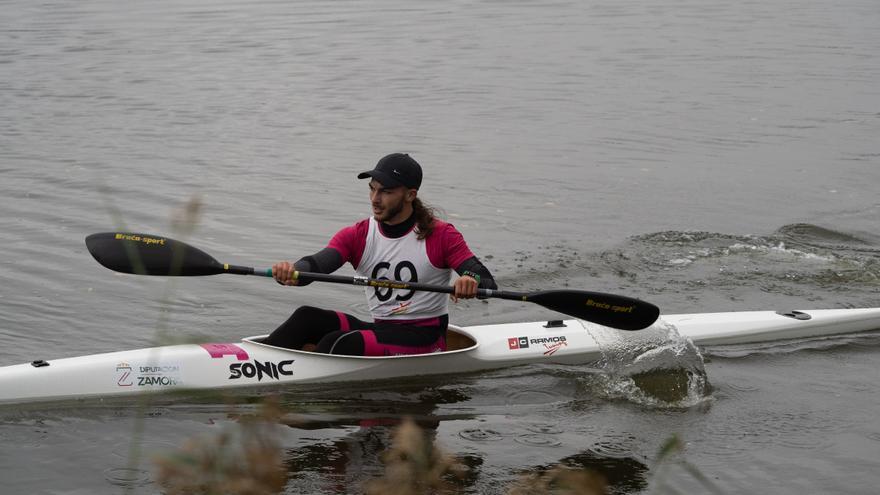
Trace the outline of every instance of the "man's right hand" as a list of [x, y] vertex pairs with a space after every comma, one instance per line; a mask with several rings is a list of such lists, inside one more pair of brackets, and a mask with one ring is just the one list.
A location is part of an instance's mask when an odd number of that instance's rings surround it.
[[272, 270], [273, 278], [280, 284], [290, 286], [295, 286], [299, 284], [299, 281], [294, 278], [294, 274], [296, 271], [293, 264], [286, 261], [273, 264]]

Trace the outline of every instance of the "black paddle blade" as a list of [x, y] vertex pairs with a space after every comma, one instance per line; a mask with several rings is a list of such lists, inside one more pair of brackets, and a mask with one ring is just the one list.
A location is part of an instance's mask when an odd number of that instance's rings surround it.
[[552, 310], [613, 328], [624, 330], [641, 330], [653, 324], [659, 316], [660, 311], [657, 306], [640, 300], [624, 296], [594, 292], [574, 290], [550, 290], [531, 293], [527, 295], [527, 300], [538, 304]]
[[145, 275], [178, 276], [197, 276], [224, 273], [224, 266], [205, 252], [179, 241], [163, 237], [145, 234], [108, 232], [88, 235], [85, 241], [90, 254], [102, 265], [117, 272]]

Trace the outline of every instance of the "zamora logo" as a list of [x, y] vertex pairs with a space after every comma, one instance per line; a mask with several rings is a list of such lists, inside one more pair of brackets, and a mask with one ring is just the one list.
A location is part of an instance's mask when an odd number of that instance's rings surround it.
[[257, 361], [244, 363], [234, 363], [229, 366], [230, 375], [228, 379], [232, 380], [244, 377], [249, 378], [257, 378], [259, 382], [265, 377], [277, 380], [282, 376], [289, 376], [293, 374], [293, 370], [287, 369], [293, 364], [294, 360], [286, 360], [276, 363], [268, 361], [262, 362]]
[[139, 387], [150, 386], [176, 386], [180, 384], [180, 381], [176, 378], [164, 376], [138, 376], [137, 379], [138, 385]]

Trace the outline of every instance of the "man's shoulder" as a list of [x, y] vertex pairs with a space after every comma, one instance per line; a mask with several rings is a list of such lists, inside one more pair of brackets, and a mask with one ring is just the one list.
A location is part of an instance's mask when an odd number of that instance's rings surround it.
[[440, 220], [435, 219], [431, 235], [426, 239], [429, 257], [435, 266], [455, 269], [465, 260], [473, 256], [462, 235], [453, 224]]
[[359, 229], [367, 229], [372, 219], [371, 217], [367, 217], [360, 220], [351, 225], [351, 227]]
[[369, 223], [370, 219], [367, 218], [341, 228], [333, 237], [331, 241], [331, 245], [338, 242], [348, 242], [360, 237], [365, 237], [369, 229]]
[[437, 219], [435, 219], [431, 233], [427, 239], [433, 242], [438, 242], [442, 244], [454, 244], [463, 241], [463, 236], [452, 223]]
[[363, 252], [369, 228], [369, 218], [368, 218], [342, 228], [330, 240], [327, 247], [337, 250], [344, 260], [352, 263], [356, 268], [360, 262], [360, 258]]
[[457, 230], [453, 224], [439, 219], [435, 218], [433, 222], [433, 228], [432, 230], [433, 234], [445, 234], [453, 232], [457, 232]]

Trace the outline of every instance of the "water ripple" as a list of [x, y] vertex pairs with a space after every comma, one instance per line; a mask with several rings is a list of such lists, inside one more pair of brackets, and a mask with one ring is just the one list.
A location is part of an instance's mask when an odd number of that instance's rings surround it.
[[514, 441], [521, 444], [534, 447], [555, 447], [560, 446], [562, 442], [557, 438], [552, 436], [539, 434], [523, 434], [515, 437]]
[[502, 440], [505, 436], [503, 434], [495, 430], [483, 428], [474, 428], [470, 429], [466, 429], [459, 432], [459, 436], [465, 439], [478, 442], [493, 442]]
[[555, 434], [561, 434], [566, 430], [557, 424], [529, 424], [525, 426], [525, 429], [531, 432], [538, 434], [550, 435]]
[[628, 433], [610, 432], [605, 432], [599, 440], [589, 447], [589, 451], [593, 452], [602, 457], [608, 458], [621, 459], [630, 458], [636, 456], [637, 446], [637, 441], [636, 437]]
[[149, 472], [143, 469], [127, 468], [109, 468], [104, 471], [104, 476], [107, 481], [114, 485], [130, 488], [146, 485], [152, 483]]
[[567, 401], [571, 398], [558, 392], [546, 390], [518, 390], [507, 394], [507, 400], [509, 404], [517, 405], [534, 404], [551, 404], [556, 402]]

